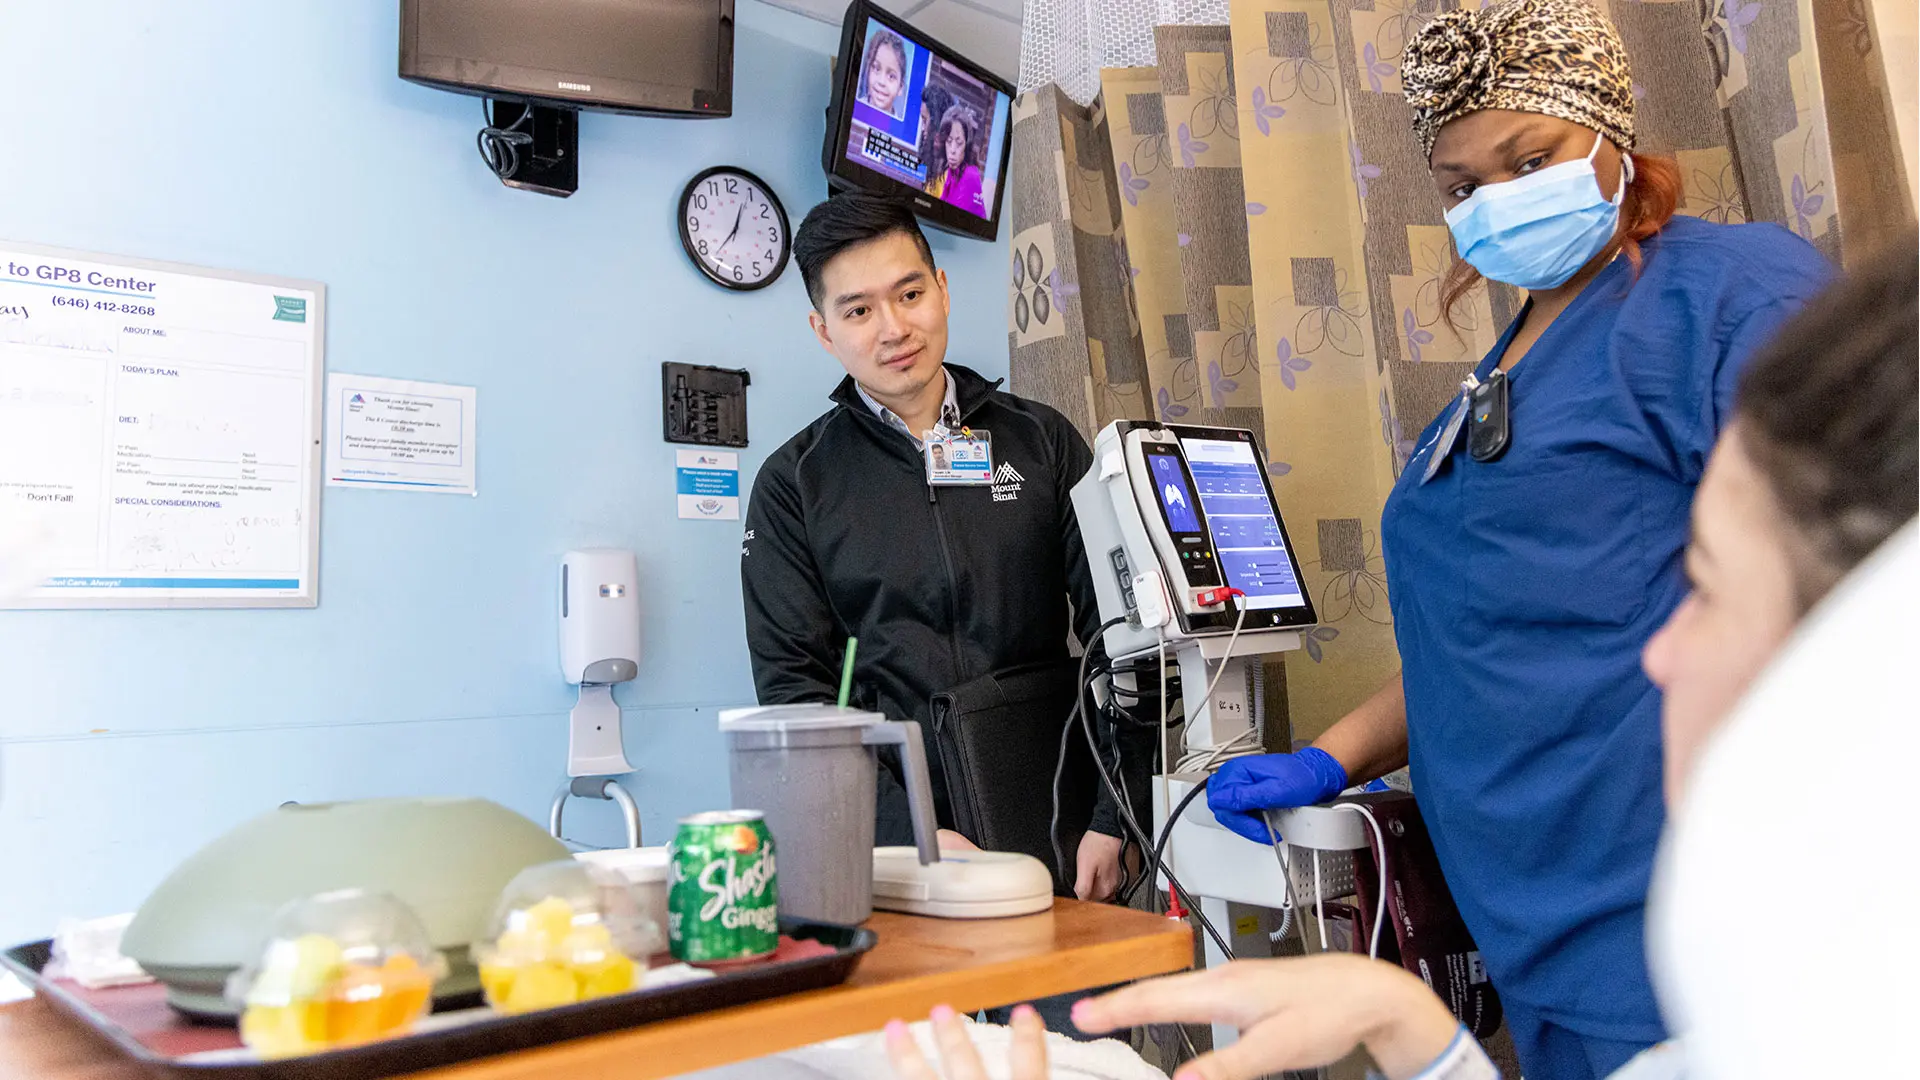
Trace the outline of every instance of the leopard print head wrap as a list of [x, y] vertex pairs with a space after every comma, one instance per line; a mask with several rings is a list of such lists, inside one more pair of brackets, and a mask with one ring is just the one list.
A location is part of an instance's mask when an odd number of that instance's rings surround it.
[[1429, 159], [1439, 130], [1447, 121], [1491, 107], [1562, 118], [1600, 132], [1625, 152], [1634, 148], [1632, 83], [1627, 50], [1611, 22], [1585, 0], [1510, 0], [1489, 9], [1448, 11], [1428, 22], [1405, 48], [1400, 70], [1406, 99], [1412, 107], [1414, 131]]

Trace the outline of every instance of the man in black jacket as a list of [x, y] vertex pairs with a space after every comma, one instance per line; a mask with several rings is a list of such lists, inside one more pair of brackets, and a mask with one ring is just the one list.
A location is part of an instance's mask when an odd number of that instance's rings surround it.
[[[820, 343], [847, 371], [829, 410], [769, 457], [754, 482], [741, 557], [746, 629], [761, 704], [831, 701], [836, 695], [846, 638], [859, 637], [856, 678], [870, 706], [896, 719], [918, 720], [930, 739], [929, 699], [978, 677], [1022, 665], [1067, 658], [1069, 629], [1086, 646], [1097, 649], [1098, 606], [1068, 492], [1092, 463], [1086, 442], [1057, 410], [1004, 393], [972, 370], [946, 363], [948, 284], [910, 210], [895, 200], [849, 192], [814, 207], [799, 228], [793, 250], [814, 307], [809, 320]], [[1074, 890], [1081, 898], [1108, 899], [1121, 882], [1122, 825], [1104, 788], [1076, 855]], [[891, 765], [880, 772], [879, 844], [907, 843], [905, 796]], [[966, 448], [990, 445], [990, 483], [944, 484], [938, 480], [959, 471]], [[1134, 791], [1145, 791], [1150, 747], [1126, 754]], [[1031, 792], [1033, 813], [1048, 814], [1051, 795], [1043, 786]]]

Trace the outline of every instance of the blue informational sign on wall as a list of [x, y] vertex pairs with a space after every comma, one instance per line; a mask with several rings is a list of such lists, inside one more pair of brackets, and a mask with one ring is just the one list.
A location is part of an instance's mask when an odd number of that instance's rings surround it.
[[677, 450], [676, 478], [679, 518], [687, 519], [739, 520], [739, 477], [737, 453], [706, 450]]

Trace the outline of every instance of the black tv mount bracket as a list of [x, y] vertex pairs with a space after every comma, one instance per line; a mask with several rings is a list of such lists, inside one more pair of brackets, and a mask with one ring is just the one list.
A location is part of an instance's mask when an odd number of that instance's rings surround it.
[[576, 192], [578, 185], [578, 110], [494, 99], [482, 99], [487, 122], [475, 140], [480, 154], [492, 172], [507, 186], [564, 198]]

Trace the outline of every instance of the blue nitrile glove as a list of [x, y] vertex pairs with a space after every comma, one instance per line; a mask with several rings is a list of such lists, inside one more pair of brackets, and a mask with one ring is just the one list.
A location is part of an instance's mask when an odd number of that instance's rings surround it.
[[1229, 760], [1214, 773], [1207, 784], [1207, 802], [1219, 823], [1240, 836], [1267, 845], [1272, 837], [1261, 812], [1314, 805], [1334, 798], [1349, 786], [1346, 771], [1334, 757], [1319, 748], [1309, 747], [1296, 753], [1247, 756]]

